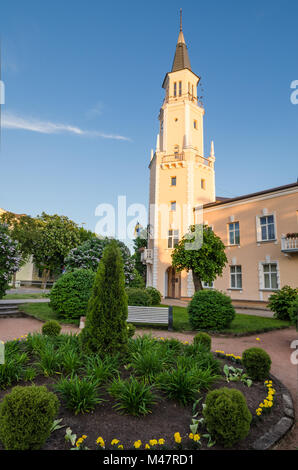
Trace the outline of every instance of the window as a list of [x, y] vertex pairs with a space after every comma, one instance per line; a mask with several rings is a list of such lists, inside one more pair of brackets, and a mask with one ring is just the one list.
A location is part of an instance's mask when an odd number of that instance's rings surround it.
[[179, 96], [183, 95], [182, 94], [182, 81], [179, 81]]
[[179, 231], [177, 230], [169, 230], [168, 233], [168, 248], [173, 248], [178, 244], [179, 240]]
[[206, 180], [205, 179], [201, 179], [201, 189], [204, 189], [205, 191], [206, 187]]
[[277, 266], [277, 264], [275, 263], [269, 263], [267, 264], [263, 264], [263, 272], [264, 288], [267, 289], [273, 290], [278, 288]]
[[230, 266], [230, 285], [232, 289], [242, 289], [242, 267], [239, 265], [233, 265], [235, 266]]
[[234, 222], [236, 223], [230, 223], [229, 226], [229, 244], [232, 245], [239, 245], [240, 243], [240, 233], [239, 222]]
[[275, 240], [275, 226], [274, 215], [269, 215], [267, 216], [263, 216], [259, 218], [260, 237], [260, 241], [264, 241]]
[[194, 124], [193, 122], [194, 126], [194, 129], [197, 129], [197, 120], [194, 120]]
[[163, 121], [161, 121], [160, 127], [161, 135], [163, 132]]
[[171, 204], [171, 211], [176, 211], [176, 201], [172, 201]]
[[179, 155], [179, 146], [177, 145], [175, 145], [174, 150], [174, 154], [177, 158]]
[[212, 281], [211, 283], [205, 282], [203, 282], [203, 288], [210, 289], [214, 288], [214, 282]]
[[176, 176], [172, 177], [171, 178], [171, 186], [176, 186]]
[[174, 82], [174, 97], [178, 96], [177, 95], [177, 84], [178, 83]]

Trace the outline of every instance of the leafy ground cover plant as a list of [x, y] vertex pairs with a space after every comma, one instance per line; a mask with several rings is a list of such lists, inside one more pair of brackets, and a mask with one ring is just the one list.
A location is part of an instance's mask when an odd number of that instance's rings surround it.
[[116, 401], [116, 403], [113, 407], [121, 413], [128, 414], [135, 416], [147, 415], [147, 414], [151, 413], [152, 406], [156, 403], [157, 399], [156, 395], [152, 391], [152, 386], [138, 380], [133, 376], [127, 380], [123, 380], [119, 378], [113, 380], [108, 390], [111, 395]]
[[229, 366], [225, 363], [223, 370], [224, 373], [226, 377], [227, 382], [233, 382], [240, 381], [244, 383], [249, 387], [253, 384], [252, 380], [249, 378], [248, 374], [244, 374], [243, 369], [232, 367], [234, 366]]
[[119, 355], [112, 356], [107, 354], [103, 359], [100, 355], [95, 355], [93, 356], [86, 356], [86, 362], [83, 370], [86, 375], [87, 379], [100, 385], [105, 383], [119, 373]]
[[86, 378], [81, 378], [77, 375], [72, 374], [71, 376], [66, 378], [62, 377], [55, 386], [55, 390], [60, 394], [66, 405], [66, 407], [75, 412], [75, 414], [82, 413], [90, 412], [94, 409], [96, 405], [100, 404], [103, 400], [100, 396], [98, 388], [98, 383], [94, 381], [93, 382]]

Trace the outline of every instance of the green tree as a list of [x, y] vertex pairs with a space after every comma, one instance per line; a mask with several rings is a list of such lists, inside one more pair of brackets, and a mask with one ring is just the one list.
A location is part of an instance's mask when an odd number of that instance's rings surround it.
[[0, 224], [0, 299], [4, 296], [10, 280], [14, 274], [18, 271], [20, 264], [21, 259], [21, 255], [18, 250], [18, 246], [16, 242], [9, 235], [8, 229], [7, 225]]
[[105, 247], [98, 269], [88, 307], [85, 327], [79, 336], [82, 349], [85, 353], [112, 354], [119, 352], [125, 352], [127, 348], [128, 335], [127, 330], [127, 324], [128, 308], [127, 295], [125, 291], [125, 279], [121, 252], [115, 240]]
[[45, 287], [51, 271], [60, 274], [64, 263], [65, 258], [71, 250], [78, 245], [80, 241], [78, 233], [78, 226], [71, 220], [65, 216], [53, 215], [43, 213], [36, 218], [36, 229], [32, 249], [33, 260], [36, 266], [43, 271], [43, 286]]
[[[71, 250], [65, 261], [66, 270], [69, 271], [76, 269], [90, 269], [97, 273], [98, 265], [103, 255], [104, 248], [111, 243], [113, 239], [106, 237], [100, 237], [94, 236], [94, 237], [86, 241], [79, 246]], [[124, 264], [125, 281], [126, 285], [130, 285], [131, 281], [135, 279], [134, 261], [127, 246], [122, 241], [114, 240], [121, 252]]]
[[24, 265], [29, 259], [32, 253], [33, 245], [34, 241], [37, 237], [36, 228], [36, 220], [30, 216], [26, 215], [17, 215], [11, 212], [4, 212], [0, 217], [0, 222], [7, 224], [10, 237], [18, 243], [18, 247], [22, 257], [21, 265]]
[[[178, 272], [183, 270], [192, 271], [195, 292], [202, 289], [202, 282], [206, 282], [210, 283], [215, 280], [217, 276], [221, 275], [227, 262], [227, 258], [225, 252], [225, 247], [221, 239], [213, 231], [210, 227], [206, 226], [193, 225], [189, 227], [189, 231], [179, 242], [174, 249], [172, 255], [172, 264]], [[201, 242], [201, 246], [197, 247], [199, 239]]]

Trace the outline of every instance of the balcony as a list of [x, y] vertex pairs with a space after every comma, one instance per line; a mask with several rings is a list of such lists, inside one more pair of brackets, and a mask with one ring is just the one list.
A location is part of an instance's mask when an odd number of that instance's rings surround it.
[[153, 250], [151, 249], [147, 249], [145, 248], [141, 253], [141, 262], [144, 264], [152, 264], [153, 262]]
[[296, 234], [288, 234], [287, 236], [283, 236], [281, 239], [281, 251], [285, 253], [293, 253], [297, 252], [298, 254], [298, 233]]
[[177, 153], [163, 156], [161, 162], [161, 167], [164, 168], [175, 168], [179, 167], [184, 166], [185, 158], [183, 151], [182, 153]]

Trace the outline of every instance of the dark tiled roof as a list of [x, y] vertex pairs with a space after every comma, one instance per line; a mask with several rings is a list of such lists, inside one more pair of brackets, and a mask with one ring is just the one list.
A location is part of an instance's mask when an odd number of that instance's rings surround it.
[[178, 42], [176, 46], [176, 50], [174, 59], [171, 72], [175, 72], [180, 70], [187, 69], [191, 70], [191, 66], [188, 54], [187, 45], [183, 42]]
[[282, 186], [281, 186], [258, 192], [248, 194], [233, 198], [228, 198], [222, 201], [218, 200], [215, 202], [204, 204], [203, 208], [207, 208], [226, 204], [236, 201], [237, 201], [254, 197], [269, 193], [276, 192], [296, 187], [298, 188], [298, 182], [297, 182], [286, 185]]

